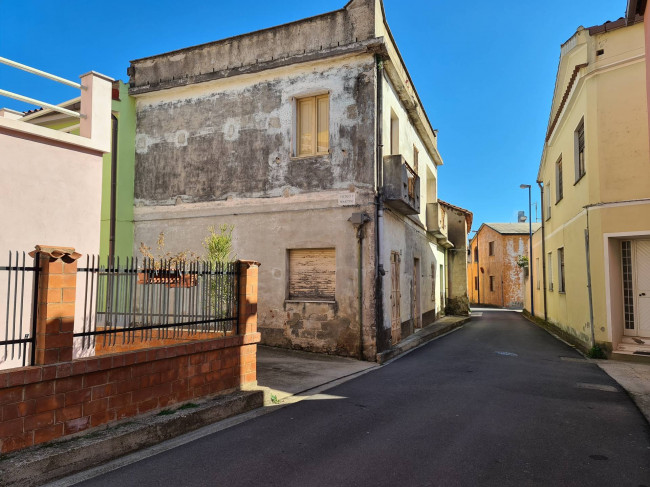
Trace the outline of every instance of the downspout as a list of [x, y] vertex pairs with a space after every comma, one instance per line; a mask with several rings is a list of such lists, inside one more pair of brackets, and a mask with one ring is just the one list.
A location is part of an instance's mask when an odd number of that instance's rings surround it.
[[444, 312], [446, 316], [448, 297], [449, 299], [449, 274], [448, 257], [448, 253], [449, 249], [445, 249], [444, 256], [445, 281], [444, 292]]
[[[547, 300], [546, 291], [547, 285], [546, 278], [547, 280], [546, 263], [545, 238], [544, 209], [544, 198], [543, 183], [540, 181], [536, 181], [540, 189], [541, 222], [542, 240], [542, 254], [541, 258], [542, 262], [543, 293], [544, 315], [544, 320], [547, 321]], [[531, 287], [533, 285], [531, 281]], [[532, 266], [532, 262], [530, 265]], [[532, 247], [532, 241], [531, 244]]]
[[591, 280], [590, 257], [590, 244], [589, 240], [590, 236], [589, 229], [589, 206], [585, 207], [586, 213], [587, 223], [587, 227], [585, 230], [585, 238], [586, 260], [587, 282], [588, 295], [589, 311], [590, 325], [591, 339], [591, 346], [592, 348], [596, 346], [593, 316], [592, 286]]
[[117, 161], [118, 126], [118, 118], [113, 114], [111, 114], [112, 124], [112, 135], [111, 158], [111, 183], [110, 202], [109, 237], [109, 262], [112, 262], [115, 257], [116, 218], [116, 195]]
[[376, 264], [375, 273], [375, 314], [377, 350], [379, 352], [385, 350], [387, 343], [386, 330], [384, 330], [383, 301], [383, 277], [385, 273], [382, 254], [383, 224], [384, 213], [383, 198], [383, 85], [383, 61], [380, 55], [375, 55], [376, 65], [377, 91], [376, 108], [376, 175], [377, 179], [376, 184], [375, 209], [376, 213], [375, 248], [375, 260]]
[[357, 230], [358, 246], [358, 253], [359, 257], [358, 264], [358, 297], [359, 319], [359, 359], [363, 360], [364, 358], [363, 322], [363, 290], [362, 269], [363, 255], [362, 251], [363, 233], [363, 225], [359, 225]]

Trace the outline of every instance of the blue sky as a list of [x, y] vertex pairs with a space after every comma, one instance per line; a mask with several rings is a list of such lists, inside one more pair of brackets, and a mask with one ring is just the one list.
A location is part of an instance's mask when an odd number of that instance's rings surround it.
[[[433, 127], [439, 130], [439, 149], [446, 164], [439, 168], [439, 198], [475, 212], [475, 230], [481, 222], [515, 222], [518, 210], [527, 210], [527, 192], [519, 188], [520, 183], [535, 184], [548, 117], [561, 44], [571, 36], [580, 24], [586, 27], [624, 16], [626, 0], [546, 0], [541, 2], [514, 0], [461, 2], [453, 0], [384, 0], [387, 19]], [[74, 80], [91, 69], [127, 81], [126, 70], [131, 60], [276, 25], [340, 8], [347, 0], [322, 0], [318, 2], [287, 0], [194, 1], [186, 3], [168, 0], [119, 2], [27, 0], [0, 0], [2, 23], [0, 30], [0, 56]], [[56, 104], [79, 95], [76, 90], [0, 65], [0, 88]], [[23, 110], [34, 108], [7, 98], [0, 98], [0, 106]], [[533, 190], [533, 201], [539, 201], [538, 189]]]

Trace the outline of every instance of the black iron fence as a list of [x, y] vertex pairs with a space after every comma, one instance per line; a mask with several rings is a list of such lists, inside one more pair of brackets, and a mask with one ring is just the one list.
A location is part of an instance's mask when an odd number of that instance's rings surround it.
[[30, 365], [34, 362], [34, 346], [36, 325], [37, 307], [38, 268], [32, 264], [39, 260], [28, 257], [25, 252], [9, 251], [7, 265], [0, 265], [0, 368]]
[[[156, 340], [183, 340], [211, 338], [238, 334], [238, 313], [239, 279], [237, 263], [212, 264], [207, 262], [180, 262], [145, 259], [140, 261], [136, 258], [116, 259], [106, 264], [100, 264], [97, 257], [87, 257], [85, 268], [81, 264], [78, 269], [78, 287], [81, 286], [83, 298], [82, 327], [75, 326], [76, 346], [83, 350], [112, 347]], [[77, 313], [81, 312], [80, 303], [77, 303]]]

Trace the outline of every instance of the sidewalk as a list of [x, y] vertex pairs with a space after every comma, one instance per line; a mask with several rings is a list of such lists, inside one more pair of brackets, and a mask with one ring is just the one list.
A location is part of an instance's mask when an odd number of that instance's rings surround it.
[[625, 389], [648, 421], [650, 423], [650, 364], [646, 364], [613, 360], [591, 360], [594, 362]]
[[309, 395], [319, 389], [328, 388], [350, 379], [363, 372], [378, 366], [377, 363], [360, 361], [355, 359], [263, 346], [258, 346], [257, 363], [257, 369], [258, 387], [264, 391], [264, 402], [266, 406], [283, 403], [296, 402], [304, 395]]

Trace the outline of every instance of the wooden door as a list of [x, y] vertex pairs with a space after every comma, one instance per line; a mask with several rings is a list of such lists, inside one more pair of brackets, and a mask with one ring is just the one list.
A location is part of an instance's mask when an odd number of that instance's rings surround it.
[[400, 287], [400, 258], [398, 252], [391, 252], [391, 292], [390, 296], [391, 306], [391, 335], [393, 344], [398, 343], [401, 339], [401, 323], [400, 302], [401, 298]]
[[418, 258], [414, 259], [413, 270], [412, 293], [412, 314], [413, 324], [415, 328], [421, 328], [420, 295], [420, 262]]

